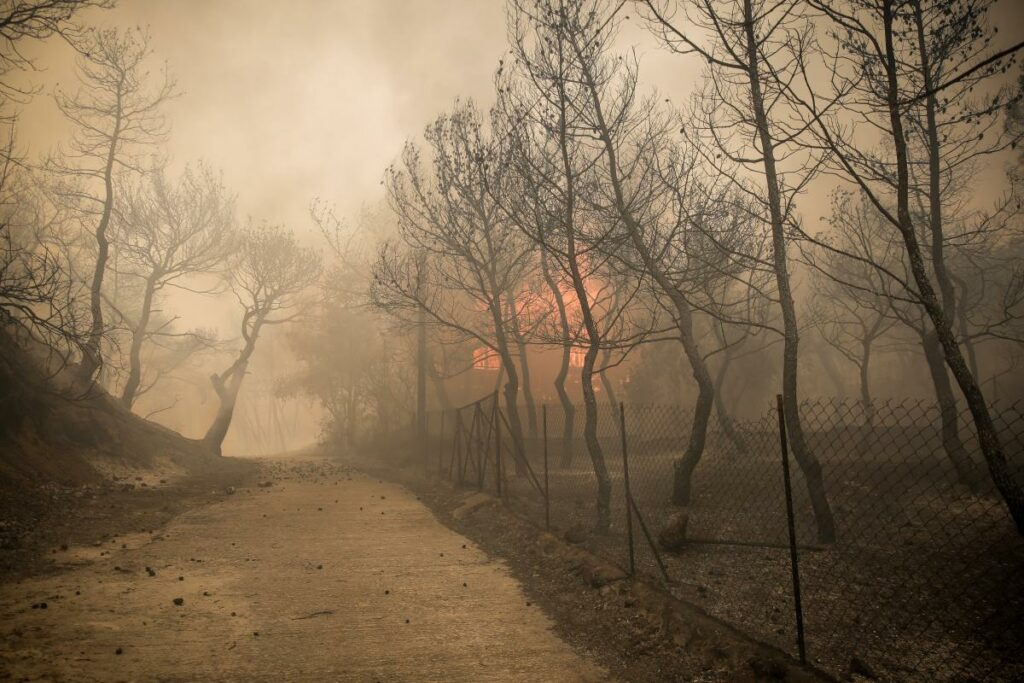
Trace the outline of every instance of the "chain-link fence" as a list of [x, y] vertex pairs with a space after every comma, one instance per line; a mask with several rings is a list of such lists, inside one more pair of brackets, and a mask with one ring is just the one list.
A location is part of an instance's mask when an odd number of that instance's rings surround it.
[[[689, 477], [684, 477], [693, 416], [689, 408], [659, 405], [593, 406], [589, 422], [585, 406], [537, 406], [536, 433], [530, 432], [526, 406], [519, 406], [523, 426], [510, 425], [497, 393], [456, 410], [430, 414], [428, 440], [418, 448], [426, 472], [497, 495], [524, 517], [623, 566], [662, 580], [669, 591], [765, 642], [797, 652], [794, 586], [801, 591], [807, 660], [836, 676], [858, 671], [884, 680], [927, 681], [1024, 680], [1024, 543], [990, 477], [966, 410], [956, 415], [922, 401], [883, 402], [866, 409], [857, 402], [823, 399], [800, 404], [801, 433], [783, 437], [777, 408], [755, 421], [737, 422], [715, 414], [709, 423], [705, 446]], [[1024, 484], [1024, 417], [1018, 404], [992, 408], [1016, 485]], [[790, 539], [783, 469], [783, 443], [788, 444], [793, 534]], [[820, 468], [820, 497], [815, 507], [810, 494], [815, 460]], [[679, 503], [680, 476], [688, 480], [686, 503]], [[818, 530], [834, 526], [834, 541]], [[627, 476], [633, 504], [627, 514]], [[794, 582], [794, 549], [800, 578]]]

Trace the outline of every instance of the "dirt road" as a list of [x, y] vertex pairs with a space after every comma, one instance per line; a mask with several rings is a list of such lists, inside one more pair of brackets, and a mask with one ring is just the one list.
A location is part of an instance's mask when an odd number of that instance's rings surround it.
[[98, 547], [73, 548], [57, 553], [67, 571], [0, 586], [0, 680], [63, 681], [527, 681], [607, 681], [606, 673], [582, 658], [552, 633], [549, 619], [530, 603], [504, 566], [443, 525], [406, 490], [320, 461], [266, 464], [274, 485], [241, 489], [224, 501], [188, 512], [164, 528], [112, 539]]

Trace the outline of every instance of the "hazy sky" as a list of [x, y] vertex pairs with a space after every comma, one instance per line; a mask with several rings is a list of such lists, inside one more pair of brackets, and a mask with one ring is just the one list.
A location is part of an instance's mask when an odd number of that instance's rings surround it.
[[[202, 157], [225, 171], [227, 182], [239, 192], [241, 212], [270, 220], [307, 223], [305, 209], [313, 195], [336, 201], [343, 212], [352, 213], [362, 201], [378, 197], [381, 173], [407, 136], [414, 134], [458, 95], [487, 98], [493, 68], [505, 48], [504, 4], [497, 0], [408, 1], [354, 0], [345, 1], [261, 2], [250, 0], [121, 0], [117, 10], [87, 15], [102, 24], [149, 26], [155, 56], [166, 60], [185, 93], [167, 109], [174, 131], [168, 147], [175, 162]], [[35, 150], [46, 146], [62, 125], [48, 97], [39, 97], [24, 117], [23, 133]], [[41, 63], [48, 71], [33, 77], [49, 92], [54, 81], [68, 78], [71, 53], [56, 43], [44, 48]]]
[[[492, 101], [492, 72], [507, 49], [504, 0], [119, 0], [116, 10], [83, 14], [85, 22], [118, 27], [144, 26], [150, 30], [156, 65], [165, 60], [184, 93], [166, 108], [173, 132], [166, 148], [175, 166], [201, 158], [224, 171], [226, 183], [239, 195], [239, 214], [286, 224], [303, 236], [313, 231], [307, 208], [315, 196], [337, 204], [339, 216], [354, 217], [362, 204], [380, 201], [382, 173], [408, 138], [418, 136], [426, 124], [460, 97], [473, 97], [485, 106]], [[59, 39], [26, 47], [42, 71], [28, 75], [41, 92], [23, 112], [19, 136], [34, 157], [46, 152], [70, 133], [49, 96], [58, 82], [74, 89], [74, 54]], [[640, 57], [642, 89], [656, 88], [679, 104], [699, 76], [699, 62], [663, 51], [634, 18], [623, 25], [619, 49], [635, 49]], [[183, 305], [177, 300], [170, 306], [182, 315], [182, 327], [216, 326], [226, 338], [237, 336], [238, 305], [226, 297]], [[994, 18], [1006, 43], [1021, 39], [1023, 0], [1003, 0]], [[800, 205], [804, 219], [814, 225], [827, 210], [818, 189]], [[992, 163], [986, 170], [997, 182], [980, 186], [1001, 187], [1002, 164]]]
[[[240, 214], [289, 224], [300, 233], [311, 229], [306, 210], [313, 196], [336, 202], [342, 215], [354, 216], [361, 204], [380, 199], [382, 170], [397, 154], [404, 139], [420, 134], [425, 124], [460, 96], [490, 103], [494, 67], [506, 51], [505, 0], [120, 0], [115, 11], [92, 11], [82, 18], [105, 25], [149, 27], [156, 58], [167, 62], [185, 93], [166, 108], [174, 129], [168, 148], [175, 164], [201, 157], [224, 170], [227, 183], [239, 193]], [[31, 75], [42, 91], [23, 116], [21, 135], [36, 153], [47, 150], [66, 130], [49, 96], [55, 82], [73, 82], [73, 59], [70, 51], [57, 40], [29, 48], [45, 71]], [[638, 50], [643, 85], [679, 100], [700, 73], [697, 61], [662, 51], [635, 19], [624, 24], [619, 47]], [[1023, 0], [1004, 0], [997, 8], [995, 24], [1004, 26], [1003, 39], [1019, 38]]]

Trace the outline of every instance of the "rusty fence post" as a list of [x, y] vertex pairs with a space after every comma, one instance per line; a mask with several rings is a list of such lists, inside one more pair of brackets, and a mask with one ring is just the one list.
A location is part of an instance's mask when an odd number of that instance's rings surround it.
[[462, 418], [461, 411], [455, 411], [455, 424], [454, 449], [449, 462], [447, 477], [448, 481], [453, 481], [453, 475], [457, 467], [456, 463], [462, 459], [462, 449], [464, 430], [464, 426]]
[[545, 518], [545, 530], [550, 532], [550, 495], [549, 491], [548, 438], [547, 413], [547, 405], [543, 403], [542, 408], [543, 440], [543, 457], [544, 479], [544, 496]]
[[442, 409], [440, 413], [439, 439], [438, 456], [438, 468], [439, 478], [443, 473], [443, 459], [445, 442], [444, 441], [444, 436], [445, 410]]
[[420, 447], [422, 450], [422, 459], [424, 470], [424, 476], [429, 478], [430, 468], [430, 453], [429, 444], [430, 440], [429, 421], [429, 415], [424, 412], [423, 421], [424, 432], [423, 437], [423, 442]]
[[798, 652], [801, 663], [806, 664], [806, 649], [803, 619], [797, 543], [789, 463], [788, 445], [783, 397], [780, 393], [777, 397], [777, 409], [779, 417], [779, 427], [781, 447], [783, 476], [787, 518], [793, 588], [794, 605], [796, 620]]
[[624, 408], [624, 402], [619, 403], [621, 443], [621, 451], [623, 463], [624, 497], [626, 512], [626, 525], [628, 545], [629, 572], [631, 576], [635, 576], [635, 556], [633, 532], [633, 524], [631, 504], [632, 500], [628, 464], [628, 455]]
[[494, 414], [495, 450], [495, 462], [496, 484], [497, 495], [500, 500], [502, 497], [502, 470], [501, 447], [501, 433], [500, 424], [497, 419], [499, 409], [496, 402]]

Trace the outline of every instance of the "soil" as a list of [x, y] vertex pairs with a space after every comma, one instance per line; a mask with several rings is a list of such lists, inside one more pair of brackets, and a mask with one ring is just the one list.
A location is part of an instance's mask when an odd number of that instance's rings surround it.
[[117, 539], [127, 534], [146, 533], [158, 529], [183, 512], [226, 498], [230, 491], [256, 475], [252, 463], [224, 458], [218, 466], [210, 466], [200, 474], [182, 476], [178, 473], [153, 470], [135, 476], [80, 485], [19, 482], [0, 487], [0, 584], [58, 571], [64, 568], [62, 553], [72, 546], [95, 547], [117, 546]]

